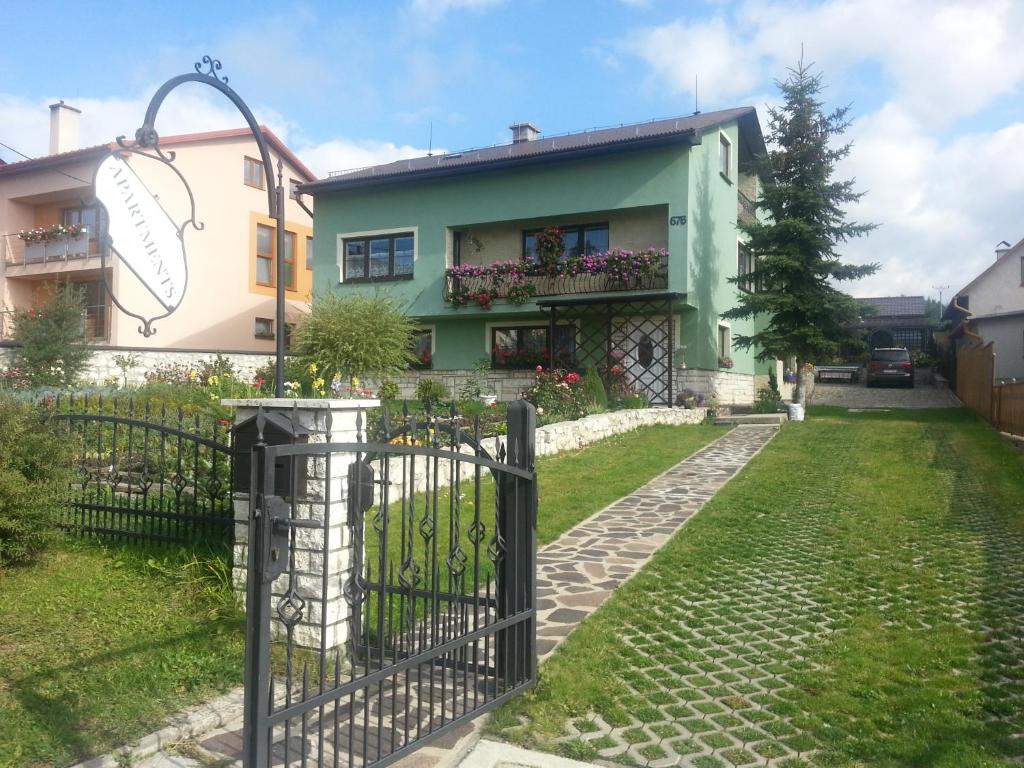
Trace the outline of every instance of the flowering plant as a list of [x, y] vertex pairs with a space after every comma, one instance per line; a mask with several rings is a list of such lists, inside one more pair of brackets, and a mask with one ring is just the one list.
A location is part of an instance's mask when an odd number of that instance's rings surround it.
[[478, 296], [485, 291], [491, 299], [505, 297], [513, 304], [525, 304], [536, 294], [537, 288], [531, 278], [592, 276], [606, 275], [608, 284], [617, 288], [636, 288], [644, 286], [644, 281], [661, 273], [669, 255], [667, 250], [650, 248], [637, 252], [619, 249], [601, 253], [588, 253], [563, 259], [564, 247], [556, 258], [547, 258], [555, 251], [543, 249], [541, 243], [542, 235], [538, 235], [538, 262], [527, 259], [500, 261], [485, 265], [469, 264], [448, 267], [446, 272], [451, 288], [447, 301], [458, 308], [476, 302], [486, 309], [492, 305], [479, 304]]
[[729, 357], [720, 357], [718, 361], [719, 367], [727, 369], [731, 369], [734, 365], [733, 360]]
[[563, 230], [555, 225], [544, 229], [535, 236], [537, 260], [537, 264], [541, 274], [554, 276], [560, 273], [565, 252]]
[[58, 224], [46, 227], [38, 227], [28, 230], [23, 230], [19, 232], [19, 237], [24, 241], [28, 243], [37, 243], [76, 237], [87, 232], [87, 228], [80, 224]]
[[478, 305], [483, 309], [488, 310], [491, 308], [493, 300], [491, 294], [485, 291], [483, 291], [476, 295], [475, 300]]
[[587, 397], [579, 374], [572, 371], [567, 372], [560, 369], [545, 369], [539, 365], [535, 369], [535, 383], [523, 393], [523, 397], [536, 406], [538, 415], [543, 416], [546, 423], [569, 419], [578, 419], [587, 415], [589, 411]]

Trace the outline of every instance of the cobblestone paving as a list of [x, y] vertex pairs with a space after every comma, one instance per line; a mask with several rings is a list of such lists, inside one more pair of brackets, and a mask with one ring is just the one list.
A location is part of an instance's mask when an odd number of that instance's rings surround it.
[[960, 403], [948, 387], [940, 387], [929, 384], [920, 384], [911, 389], [888, 386], [867, 388], [864, 382], [851, 384], [819, 383], [815, 385], [811, 398], [812, 405], [826, 405], [850, 408], [934, 408], [961, 407]]
[[538, 552], [538, 653], [541, 661], [547, 658], [578, 623], [603, 603], [614, 589], [640, 569], [654, 553], [776, 434], [777, 426], [743, 426], [737, 428], [627, 496], [580, 524]]
[[[812, 661], [823, 643], [849, 628], [852, 617], [869, 613], [887, 618], [878, 631], [894, 628], [911, 633], [925, 647], [943, 632], [969, 633], [978, 640], [974, 657], [919, 684], [950, 685], [965, 677], [979, 680], [980, 704], [972, 714], [994, 753], [1010, 756], [1008, 764], [1024, 765], [1024, 529], [992, 508], [990, 496], [942, 436], [933, 438], [937, 451], [932, 467], [950, 488], [948, 517], [927, 513], [906, 519], [907, 541], [873, 544], [869, 536], [854, 552], [834, 543], [835, 522], [851, 504], [840, 482], [824, 485], [822, 492], [771, 527], [739, 526], [715, 552], [714, 564], [683, 571], [659, 563], [643, 571], [642, 610], [621, 606], [599, 629], [600, 639], [615, 640], [615, 683], [624, 683], [628, 693], [595, 712], [566, 722], [562, 736], [540, 745], [547, 750], [609, 766], [720, 768], [749, 765], [798, 767], [827, 764], [820, 739], [850, 744], [850, 754], [884, 739], [898, 740], [905, 724], [861, 719], [839, 711], [816, 715], [801, 708], [800, 684], [817, 691], [828, 687], [827, 673]], [[822, 472], [853, 465], [858, 446], [838, 446]], [[882, 582], [865, 577], [862, 557], [875, 558], [897, 576]], [[513, 740], [530, 722], [521, 716], [500, 732]], [[898, 686], [913, 685], [914, 674], [908, 666]], [[562, 673], [579, 661], [568, 659]], [[609, 679], [609, 690], [622, 690]]]

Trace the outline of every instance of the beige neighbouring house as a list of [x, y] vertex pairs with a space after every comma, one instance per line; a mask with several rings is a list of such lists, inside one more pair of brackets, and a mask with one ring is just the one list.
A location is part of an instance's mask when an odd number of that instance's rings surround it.
[[950, 335], [959, 348], [962, 344], [992, 343], [995, 354], [993, 377], [997, 383], [1024, 380], [1024, 239], [1012, 246], [1004, 242], [996, 249], [994, 261], [954, 295], [944, 313], [944, 318], [952, 323]]
[[[61, 102], [51, 106], [50, 155], [0, 166], [0, 346], [11, 339], [14, 310], [34, 307], [57, 283], [75, 283], [85, 295], [87, 336], [100, 349], [203, 353], [226, 352], [273, 354], [275, 343], [276, 242], [274, 222], [268, 215], [267, 183], [255, 140], [248, 128], [161, 137], [160, 148], [175, 153], [174, 165], [188, 182], [195, 200], [195, 219], [203, 225], [200, 231], [186, 225], [184, 235], [189, 284], [180, 305], [171, 315], [153, 323], [157, 333], [147, 338], [138, 332], [139, 321], [113, 307], [105, 289], [97, 240], [98, 210], [91, 202], [94, 170], [115, 145], [78, 148], [79, 111]], [[298, 184], [316, 177], [269, 129], [262, 129], [275, 165], [281, 160], [286, 188], [286, 246], [287, 316], [290, 320], [308, 309], [312, 284], [312, 220], [290, 191]], [[130, 163], [176, 224], [189, 219], [191, 208], [186, 188], [172, 170], [156, 161], [129, 154]], [[107, 278], [121, 304], [146, 316], [163, 314], [162, 309], [132, 272], [115, 255], [107, 262]], [[85, 233], [41, 243], [26, 242], [19, 232], [59, 225], [84, 225]]]

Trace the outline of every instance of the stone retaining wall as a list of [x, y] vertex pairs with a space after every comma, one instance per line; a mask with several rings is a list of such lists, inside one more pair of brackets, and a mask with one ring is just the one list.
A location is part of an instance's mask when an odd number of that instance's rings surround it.
[[[178, 350], [101, 348], [95, 350], [80, 380], [93, 384], [102, 384], [111, 379], [116, 379], [119, 386], [125, 382], [121, 368], [114, 361], [114, 356], [134, 354], [138, 359], [138, 364], [127, 372], [127, 384], [138, 385], [145, 383], [145, 374], [162, 364], [176, 364], [197, 367], [203, 362], [214, 359], [218, 353], [210, 351], [184, 351]], [[242, 380], [251, 381], [258, 369], [274, 359], [273, 354], [261, 353], [230, 352], [221, 354], [233, 364]], [[11, 353], [10, 348], [0, 348], [0, 367], [9, 365]]]
[[702, 394], [707, 398], [715, 396], [720, 404], [727, 405], [752, 404], [756, 396], [755, 375], [736, 373], [730, 371], [695, 369], [677, 369], [673, 374], [674, 387], [677, 394], [686, 388]]

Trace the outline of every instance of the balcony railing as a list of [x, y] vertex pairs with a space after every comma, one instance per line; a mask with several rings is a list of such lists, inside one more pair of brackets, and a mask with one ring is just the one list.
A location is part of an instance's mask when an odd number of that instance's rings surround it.
[[[644, 274], [633, 275], [627, 278], [606, 273], [547, 276], [531, 275], [524, 280], [532, 286], [532, 297], [627, 292], [666, 289], [668, 285], [668, 254], [657, 255], [657, 262], [654, 270]], [[508, 297], [511, 289], [522, 285], [523, 278], [489, 275], [466, 277], [446, 276], [443, 291], [443, 298], [447, 303], [458, 297], [468, 294], [477, 295], [484, 293], [495, 299]]]
[[[110, 335], [111, 305], [107, 304], [91, 305], [83, 307], [82, 318], [84, 337], [87, 342], [102, 342], [109, 341]], [[0, 340], [9, 340], [14, 337], [15, 323], [15, 310], [0, 310]]]
[[737, 198], [738, 203], [737, 208], [737, 217], [739, 222], [746, 224], [751, 224], [756, 223], [756, 210], [754, 202], [741, 191], [737, 191]]
[[26, 242], [15, 233], [1, 234], [4, 262], [10, 266], [23, 266], [37, 264], [45, 264], [89, 258], [98, 255], [96, 240], [90, 238], [87, 233], [72, 237], [50, 240], [43, 242]]

